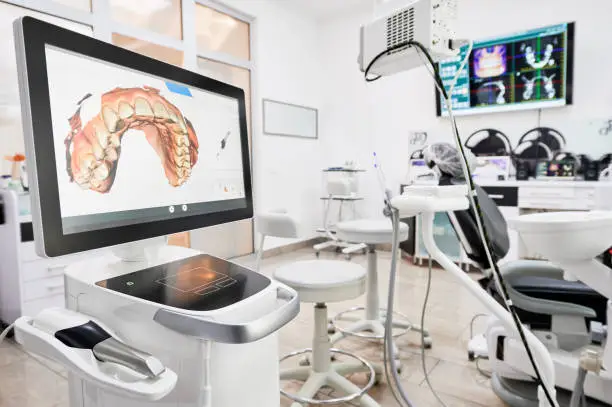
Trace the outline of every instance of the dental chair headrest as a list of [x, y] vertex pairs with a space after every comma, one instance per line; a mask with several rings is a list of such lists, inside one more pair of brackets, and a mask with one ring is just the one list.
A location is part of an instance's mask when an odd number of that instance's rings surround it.
[[[484, 227], [487, 233], [490, 243], [493, 260], [497, 262], [506, 256], [510, 248], [510, 244], [507, 224], [503, 215], [495, 202], [482, 187], [475, 185], [479, 205], [483, 214], [484, 220]], [[455, 211], [448, 216], [454, 217], [456, 221], [451, 223], [456, 232], [467, 255], [473, 261], [483, 270], [487, 270], [491, 268], [486, 255], [483, 241], [479, 233], [475, 213], [472, 207], [466, 210]], [[459, 183], [464, 183], [464, 180], [455, 180], [445, 176], [440, 178], [439, 185], [453, 185]]]
[[[455, 147], [448, 143], [435, 143], [425, 147], [423, 150], [423, 157], [430, 168], [437, 168], [441, 174], [455, 179], [464, 179], [463, 169], [460, 155]], [[476, 159], [469, 149], [464, 150], [471, 171], [476, 167]]]
[[[480, 207], [484, 217], [484, 227], [489, 238], [492, 251], [493, 260], [497, 262], [507, 255], [510, 245], [507, 224], [495, 201], [480, 186], [476, 185], [476, 191]], [[437, 168], [441, 175], [439, 179], [439, 186], [465, 184], [465, 180], [460, 155], [456, 148], [448, 143], [435, 143], [423, 149], [423, 156], [430, 168]], [[484, 243], [479, 233], [475, 214], [473, 208], [450, 213], [451, 222], [469, 258], [476, 263], [484, 270], [489, 270], [491, 266], [488, 261], [484, 247]], [[471, 171], [476, 167], [476, 157], [467, 149], [465, 153]]]

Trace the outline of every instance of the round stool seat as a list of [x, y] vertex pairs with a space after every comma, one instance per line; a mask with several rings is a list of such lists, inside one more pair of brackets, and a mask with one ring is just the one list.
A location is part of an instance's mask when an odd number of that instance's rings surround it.
[[366, 276], [366, 269], [356, 264], [344, 261], [324, 260], [311, 260], [291, 263], [280, 267], [274, 272], [274, 278], [280, 282], [285, 284], [297, 291], [302, 302], [323, 303], [342, 301], [357, 298], [365, 292]]
[[[386, 218], [379, 219], [360, 219], [336, 223], [336, 236], [341, 240], [345, 241], [369, 244], [381, 244], [392, 243], [393, 229], [391, 220]], [[400, 241], [404, 241], [408, 239], [408, 225], [404, 223], [400, 222]]]

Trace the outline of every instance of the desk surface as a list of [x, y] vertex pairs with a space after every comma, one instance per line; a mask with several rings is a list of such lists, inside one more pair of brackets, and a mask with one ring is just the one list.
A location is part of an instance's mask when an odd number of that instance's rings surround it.
[[[551, 187], [586, 188], [590, 188], [594, 187], [599, 188], [608, 187], [608, 188], [612, 187], [612, 182], [594, 181], [572, 180], [565, 181], [563, 180], [526, 180], [528, 181], [511, 179], [506, 181], [482, 180], [475, 182], [479, 185], [485, 187], [543, 187]], [[402, 187], [411, 185], [409, 184], [403, 183]]]
[[477, 182], [478, 185], [486, 187], [487, 186], [504, 187], [544, 187], [542, 188], [551, 187], [586, 188], [610, 186], [612, 183], [591, 181], [575, 180], [576, 181], [568, 180], [530, 180], [524, 181], [513, 179], [505, 181], [483, 180]]

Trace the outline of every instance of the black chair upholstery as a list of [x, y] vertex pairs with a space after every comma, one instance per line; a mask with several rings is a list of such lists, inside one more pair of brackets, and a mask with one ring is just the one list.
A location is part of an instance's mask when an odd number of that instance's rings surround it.
[[[581, 282], [568, 281], [551, 278], [526, 276], [516, 279], [512, 288], [523, 294], [531, 297], [551, 300], [585, 306], [594, 310], [597, 315], [596, 320], [605, 324], [607, 311], [607, 299], [586, 285]], [[477, 197], [484, 217], [484, 226], [491, 243], [493, 260], [497, 262], [507, 254], [509, 249], [509, 239], [506, 221], [496, 204], [481, 187], [476, 186]], [[474, 211], [471, 209], [453, 212], [456, 222], [453, 227], [462, 229], [458, 233], [460, 240], [470, 259], [480, 266], [484, 270], [490, 269], [484, 249], [484, 245], [479, 235]], [[537, 329], [550, 329], [551, 319], [549, 315], [536, 314], [522, 310], [517, 311], [522, 321]], [[501, 297], [497, 291], [495, 282], [487, 279], [480, 283], [489, 293], [501, 303]], [[440, 180], [440, 185], [450, 185], [458, 182], [443, 175]]]
[[[477, 198], [484, 217], [484, 226], [490, 241], [493, 260], [497, 262], [507, 255], [510, 245], [507, 224], [503, 215], [499, 210], [496, 203], [480, 186], [476, 185]], [[474, 211], [470, 208], [466, 210], [455, 211], [454, 215], [461, 230], [459, 236], [463, 235], [467, 240], [467, 243], [460, 238], [462, 244], [469, 258], [477, 264], [484, 270], [491, 268], [487, 259], [483, 241], [481, 240]], [[446, 176], [442, 176], [439, 181], [439, 185], [449, 185], [456, 184], [456, 181]], [[456, 228], [457, 224], [452, 226]]]

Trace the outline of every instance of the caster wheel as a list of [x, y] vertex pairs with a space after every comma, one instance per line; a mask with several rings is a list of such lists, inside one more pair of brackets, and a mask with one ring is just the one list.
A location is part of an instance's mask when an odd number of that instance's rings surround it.
[[336, 333], [336, 328], [333, 326], [329, 326], [327, 331], [328, 333], [328, 334], [332, 335]]
[[468, 360], [472, 362], [475, 361], [475, 355], [473, 351], [468, 351]]
[[341, 253], [342, 249], [343, 248], [337, 247], [335, 249], [336, 254], [337, 253]]
[[336, 356], [332, 354], [330, 357], [330, 361], [333, 362], [335, 362], [337, 360]]
[[431, 337], [425, 337], [424, 340], [423, 344], [425, 349], [432, 349], [433, 343]]
[[404, 369], [400, 366], [398, 366], [396, 370], [397, 372], [397, 373], [401, 375], [401, 374], [403, 370]]
[[350, 254], [346, 254], [348, 255], [345, 255], [345, 259], [348, 261], [352, 260], [351, 259], [351, 255]]
[[318, 259], [320, 256], [320, 252], [315, 252], [315, 255]]
[[374, 385], [377, 386], [381, 384], [382, 383], [383, 375], [381, 374], [376, 374], [375, 377], [374, 381]]
[[361, 253], [364, 255], [368, 254], [367, 253], [367, 249], [363, 249]]
[[310, 366], [310, 361], [308, 357], [304, 357], [299, 361], [299, 365], [302, 366]]

